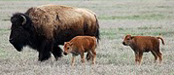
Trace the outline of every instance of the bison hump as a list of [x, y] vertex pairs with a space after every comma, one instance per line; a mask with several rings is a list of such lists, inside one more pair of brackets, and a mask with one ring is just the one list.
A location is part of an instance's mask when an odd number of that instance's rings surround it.
[[58, 28], [62, 30], [72, 28], [78, 29], [80, 28], [82, 29], [84, 24], [87, 24], [89, 27], [95, 24], [92, 24], [96, 22], [96, 18], [94, 13], [92, 11], [84, 9], [71, 7], [59, 5], [44, 5], [42, 6], [34, 7], [29, 9], [26, 13], [28, 14], [32, 21], [35, 28], [38, 29], [39, 29], [38, 32], [43, 33], [47, 36], [52, 37], [53, 31], [57, 29]]

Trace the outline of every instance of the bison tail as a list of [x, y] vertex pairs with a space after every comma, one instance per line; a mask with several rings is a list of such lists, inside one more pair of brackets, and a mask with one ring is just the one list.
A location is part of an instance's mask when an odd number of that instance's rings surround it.
[[99, 43], [100, 37], [99, 25], [98, 20], [95, 14], [96, 20], [96, 32], [95, 36], [97, 39], [98, 44]]
[[96, 37], [97, 39], [98, 44], [100, 39], [99, 29], [97, 29]]
[[165, 45], [163, 38], [159, 37], [157, 37], [157, 39], [161, 39], [163, 45]]

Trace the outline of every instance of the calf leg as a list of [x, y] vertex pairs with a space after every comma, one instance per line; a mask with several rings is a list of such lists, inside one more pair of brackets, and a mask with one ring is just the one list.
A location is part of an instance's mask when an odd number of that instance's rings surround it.
[[72, 66], [74, 66], [75, 58], [75, 56], [72, 56], [71, 65]]
[[96, 58], [96, 52], [94, 48], [92, 51], [93, 55], [92, 56], [92, 64], [95, 64]]
[[91, 51], [88, 51], [87, 55], [86, 56], [87, 61], [91, 59], [92, 53], [91, 55]]
[[85, 62], [84, 53], [81, 53], [81, 62], [84, 63]]
[[158, 58], [157, 54], [153, 51], [151, 51], [151, 52], [155, 58], [154, 62], [156, 62], [156, 61]]
[[142, 58], [143, 54], [143, 52], [139, 52], [139, 65], [141, 65]]
[[135, 62], [137, 66], [139, 63], [138, 64], [139, 60], [139, 52], [135, 52]]
[[163, 62], [162, 61], [162, 54], [159, 50], [155, 53], [158, 55], [159, 59], [159, 63]]

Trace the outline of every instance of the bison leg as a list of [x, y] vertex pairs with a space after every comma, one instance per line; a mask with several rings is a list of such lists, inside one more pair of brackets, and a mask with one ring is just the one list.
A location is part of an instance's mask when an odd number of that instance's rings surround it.
[[42, 42], [42, 43], [38, 51], [39, 51], [39, 59], [37, 60], [42, 61], [49, 59], [51, 55], [50, 52], [52, 44], [52, 43], [48, 41], [46, 41]]
[[62, 57], [62, 49], [56, 45], [56, 46], [53, 47], [53, 51], [52, 52], [56, 60], [58, 60], [59, 57]]
[[153, 51], [151, 51], [151, 52], [155, 58], [154, 62], [156, 62], [156, 61], [158, 58], [157, 54]]

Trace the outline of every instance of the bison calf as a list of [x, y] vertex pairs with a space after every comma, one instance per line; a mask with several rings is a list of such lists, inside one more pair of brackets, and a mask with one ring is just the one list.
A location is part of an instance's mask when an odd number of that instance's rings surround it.
[[72, 58], [71, 65], [74, 66], [75, 56], [79, 55], [80, 53], [81, 57], [81, 61], [83, 64], [85, 60], [84, 56], [84, 52], [88, 52], [87, 53], [86, 59], [89, 60], [92, 56], [92, 63], [95, 64], [96, 55], [96, 51], [95, 50], [97, 45], [96, 40], [98, 40], [94, 37], [88, 36], [77, 36], [75, 37], [71, 40], [69, 42], [65, 42], [64, 47], [64, 54], [67, 55], [68, 53], [72, 53]]
[[126, 35], [123, 42], [123, 45], [128, 46], [130, 46], [133, 50], [135, 54], [135, 59], [136, 65], [138, 62], [139, 66], [141, 64], [141, 60], [143, 55], [143, 52], [147, 52], [152, 51], [150, 52], [154, 55], [155, 59], [154, 61], [155, 63], [158, 58], [159, 56], [159, 60], [161, 64], [162, 58], [162, 53], [160, 51], [160, 43], [158, 39], [161, 39], [163, 46], [164, 44], [164, 40], [160, 37], [145, 36], [136, 36]]

